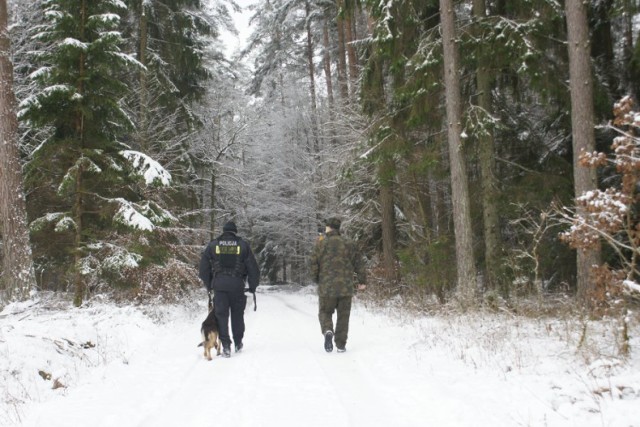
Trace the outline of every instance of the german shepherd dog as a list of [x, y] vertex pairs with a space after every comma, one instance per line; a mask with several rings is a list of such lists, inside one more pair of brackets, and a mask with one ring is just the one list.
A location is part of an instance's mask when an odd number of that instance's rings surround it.
[[204, 356], [208, 361], [212, 360], [211, 351], [212, 347], [216, 347], [218, 357], [221, 353], [221, 343], [219, 339], [218, 329], [218, 325], [214, 310], [210, 306], [209, 314], [202, 324], [201, 330], [203, 342], [198, 345], [200, 346], [204, 346]]

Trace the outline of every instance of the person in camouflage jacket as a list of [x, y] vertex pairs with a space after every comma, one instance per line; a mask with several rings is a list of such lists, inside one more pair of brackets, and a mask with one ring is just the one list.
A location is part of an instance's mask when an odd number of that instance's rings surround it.
[[[341, 236], [340, 231], [341, 221], [336, 218], [331, 218], [326, 223], [326, 235], [318, 241], [313, 251], [310, 262], [310, 267], [313, 281], [318, 284], [319, 308], [319, 321], [325, 341], [325, 350], [330, 353], [333, 349], [333, 340], [335, 335], [335, 343], [339, 353], [346, 351], [352, 298], [355, 292], [354, 273], [357, 278], [358, 290], [365, 290], [366, 273], [361, 254], [356, 249], [354, 244]], [[333, 312], [337, 312], [335, 330], [333, 326]]]

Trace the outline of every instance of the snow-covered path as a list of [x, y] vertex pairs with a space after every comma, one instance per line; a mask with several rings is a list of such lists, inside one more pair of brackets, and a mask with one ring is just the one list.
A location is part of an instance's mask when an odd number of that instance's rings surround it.
[[[227, 359], [218, 357], [206, 362], [198, 345], [199, 325], [205, 315], [204, 301], [196, 310], [159, 323], [136, 314], [100, 312], [70, 320], [85, 336], [94, 326], [101, 360], [64, 390], [47, 391], [38, 401], [25, 405], [21, 426], [138, 426], [142, 427], [181, 426], [349, 426], [562, 426], [640, 426], [640, 409], [633, 411], [628, 404], [618, 412], [604, 402], [593, 404], [588, 394], [576, 392], [583, 384], [566, 387], [558, 377], [532, 374], [530, 370], [517, 374], [498, 369], [476, 369], [451, 353], [433, 348], [428, 335], [432, 333], [451, 333], [410, 322], [398, 322], [372, 313], [356, 301], [352, 313], [350, 337], [345, 354], [325, 353], [317, 319], [316, 297], [308, 292], [263, 291], [258, 293], [258, 309], [255, 313], [249, 300], [245, 317], [247, 326], [244, 351]], [[640, 402], [639, 376], [629, 379], [636, 404]], [[33, 335], [34, 331], [18, 331], [23, 325], [19, 321], [10, 332], [16, 336]], [[35, 333], [46, 335], [55, 332], [42, 330]]]

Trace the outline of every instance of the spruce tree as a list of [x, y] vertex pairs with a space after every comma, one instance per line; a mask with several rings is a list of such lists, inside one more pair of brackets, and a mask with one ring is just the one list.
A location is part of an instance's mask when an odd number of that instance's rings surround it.
[[[137, 230], [148, 231], [154, 228], [154, 223], [168, 222], [170, 216], [155, 204], [144, 200], [139, 184], [142, 179], [168, 184], [170, 177], [156, 162], [140, 153], [130, 150], [122, 141], [134, 126], [120, 103], [128, 90], [123, 78], [130, 70], [140, 70], [141, 64], [122, 50], [123, 41], [120, 31], [121, 16], [126, 10], [123, 2], [110, 0], [50, 0], [43, 12], [47, 23], [37, 28], [35, 37], [47, 47], [36, 54], [34, 60], [40, 67], [32, 76], [41, 90], [22, 102], [21, 118], [37, 128], [50, 129], [49, 137], [32, 153], [33, 159], [27, 168], [30, 180], [41, 184], [33, 195], [45, 197], [49, 206], [38, 212], [41, 216], [32, 225], [33, 230], [46, 232], [39, 239], [41, 245], [48, 244], [52, 231], [60, 233], [55, 257], [64, 265], [71, 265], [69, 281], [74, 283], [75, 294], [74, 303], [80, 306], [85, 294], [86, 276], [96, 271], [103, 273], [125, 266], [136, 266], [143, 256], [126, 248], [118, 237], [118, 231]], [[67, 255], [60, 260], [60, 253]]]

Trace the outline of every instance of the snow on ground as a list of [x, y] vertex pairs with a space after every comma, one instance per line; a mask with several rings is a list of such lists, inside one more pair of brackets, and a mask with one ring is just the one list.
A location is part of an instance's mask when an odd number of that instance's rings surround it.
[[[93, 300], [84, 308], [75, 308], [53, 296], [10, 306], [0, 313], [0, 426], [139, 426], [160, 427], [167, 426], [350, 426], [438, 426], [581, 426], [640, 427], [640, 329], [636, 323], [632, 331], [632, 356], [624, 361], [617, 356], [608, 333], [616, 324], [570, 320], [539, 320], [484, 314], [444, 317], [417, 317], [367, 308], [363, 302], [355, 299], [346, 354], [325, 353], [317, 319], [317, 302], [312, 290], [260, 287], [257, 312], [248, 300], [244, 351], [227, 359], [205, 360], [201, 352], [199, 327], [206, 314], [204, 290], [199, 301], [192, 300], [179, 307], [124, 307]], [[587, 339], [578, 346], [585, 324]]]

